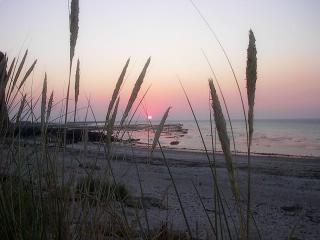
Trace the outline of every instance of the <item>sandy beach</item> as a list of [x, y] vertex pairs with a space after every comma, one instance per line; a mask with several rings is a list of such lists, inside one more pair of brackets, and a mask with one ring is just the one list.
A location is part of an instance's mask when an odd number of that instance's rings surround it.
[[[294, 228], [294, 239], [320, 239], [320, 159], [315, 157], [273, 156], [252, 156], [252, 211], [256, 224], [263, 239], [287, 239]], [[118, 183], [125, 184], [131, 195], [137, 199], [141, 198], [137, 170], [140, 176], [144, 195], [143, 202], [147, 209], [150, 227], [155, 229], [163, 222], [170, 222], [174, 230], [185, 231], [186, 226], [161, 153], [157, 148], [151, 158], [146, 147], [115, 144], [113, 150], [114, 154], [111, 164]], [[202, 152], [171, 149], [164, 149], [165, 156], [168, 161], [192, 230], [201, 240], [213, 235], [209, 223], [192, 183], [194, 182], [209, 215], [213, 219], [214, 211], [212, 175], [206, 155]], [[68, 148], [66, 170], [78, 177], [85, 176], [88, 169], [93, 170], [95, 176], [106, 174], [108, 164], [102, 149], [97, 144], [89, 143], [85, 152], [81, 143]], [[218, 183], [223, 193], [223, 198], [227, 201], [232, 213], [236, 212], [229, 187], [229, 183], [223, 157], [219, 152], [216, 157]], [[247, 163], [246, 156], [237, 156], [235, 162], [236, 171], [242, 195], [246, 196]], [[126, 206], [126, 211], [133, 224], [135, 223], [135, 209]], [[253, 239], [259, 239], [258, 230], [253, 226], [251, 231]], [[143, 211], [139, 209], [139, 214], [143, 223]], [[76, 156], [86, 156], [86, 160], [81, 160]], [[230, 230], [234, 233], [233, 226]]]

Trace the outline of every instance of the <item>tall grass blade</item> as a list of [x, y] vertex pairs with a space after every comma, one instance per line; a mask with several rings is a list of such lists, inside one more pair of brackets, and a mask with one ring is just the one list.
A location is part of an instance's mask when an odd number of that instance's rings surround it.
[[107, 141], [108, 147], [110, 150], [111, 139], [112, 133], [113, 135], [113, 130], [116, 118], [117, 112], [118, 112], [118, 108], [120, 100], [120, 97], [119, 97], [116, 102], [116, 103], [113, 113], [111, 117], [110, 122], [108, 122], [107, 129]]
[[248, 135], [248, 128], [247, 124], [245, 107], [243, 98], [241, 90], [239, 84], [239, 82], [236, 75], [230, 59], [225, 49], [222, 44], [217, 35], [209, 23], [203, 15], [200, 10], [196, 5], [193, 0], [189, 0], [190, 2], [197, 12], [207, 26], [209, 30], [212, 34], [214, 38], [217, 42], [221, 49], [224, 55], [227, 60], [229, 66], [231, 70], [237, 87], [239, 94], [242, 106], [242, 108], [246, 126], [246, 134]]
[[15, 86], [16, 86], [17, 81], [19, 77], [23, 67], [28, 53], [28, 50], [26, 50], [24, 55], [21, 61], [17, 71], [15, 74], [11, 87], [9, 95], [11, 95], [12, 91], [13, 91]]
[[[151, 87], [151, 83], [149, 86], [142, 97], [141, 98], [129, 120], [127, 124], [126, 125], [126, 126], [130, 126], [131, 123], [135, 115], [142, 103], [142, 102], [147, 94]], [[123, 139], [124, 135], [125, 135], [126, 131], [123, 131], [122, 135], [121, 135], [120, 139]], [[119, 130], [120, 132], [120, 129]]]
[[[174, 179], [168, 162], [165, 155], [160, 142], [159, 139], [157, 142], [160, 149], [160, 151], [162, 155], [164, 162], [169, 174], [170, 178], [171, 181], [175, 192], [181, 209], [181, 211], [185, 221], [188, 233], [190, 239], [193, 239], [192, 234], [192, 233], [189, 222], [186, 215], [182, 202], [181, 198], [179, 193]], [[149, 119], [150, 124], [151, 126], [151, 123]]]
[[[16, 74], [16, 70], [19, 62], [20, 53], [20, 51], [16, 61], [15, 62], [13, 68], [12, 73], [10, 77], [10, 84], [9, 84], [6, 98], [6, 102], [8, 102], [11, 96], [11, 90], [14, 79]], [[8, 80], [9, 82], [9, 79]]]
[[21, 103], [18, 111], [16, 117], [16, 123], [17, 125], [20, 121], [21, 116], [25, 105], [26, 99], [26, 95], [24, 95], [21, 101]]
[[194, 188], [199, 200], [200, 200], [201, 205], [205, 213], [210, 225], [213, 232], [216, 237], [217, 238], [218, 238], [216, 229], [217, 229], [217, 227], [215, 228], [213, 225], [213, 224], [207, 210], [206, 209], [205, 205], [197, 188], [193, 181], [192, 180], [192, 184]]
[[139, 92], [145, 76], [146, 74], [146, 72], [151, 60], [151, 57], [149, 57], [143, 68], [143, 69], [138, 78], [135, 84], [130, 97], [120, 122], [120, 129], [127, 117], [136, 99]]
[[19, 91], [21, 88], [24, 84], [27, 79], [32, 72], [37, 62], [37, 61], [36, 59], [27, 71], [25, 75], [20, 83], [19, 87], [18, 88]]
[[16, 92], [15, 93], [14, 97], [11, 99], [11, 103], [13, 103], [14, 102], [16, 98], [19, 93], [22, 95], [22, 93], [20, 91], [22, 87], [25, 83], [27, 79], [32, 72], [37, 62], [37, 60], [35, 60], [31, 66], [30, 66], [25, 75], [21, 81], [18, 87]]
[[6, 86], [11, 75], [15, 64], [16, 58], [14, 58], [11, 63], [9, 70], [7, 74], [7, 76], [4, 82]]
[[151, 155], [155, 149], [156, 146], [158, 142], [162, 131], [166, 120], [168, 116], [169, 112], [171, 108], [172, 107], [168, 107], [161, 120], [159, 126], [156, 131], [153, 142], [151, 149]]
[[111, 111], [117, 98], [121, 87], [127, 70], [130, 60], [130, 58], [129, 58], [126, 63], [121, 73], [117, 82], [114, 90], [112, 96], [111, 100], [109, 104], [107, 113], [106, 117], [106, 121], [108, 121], [111, 113]]

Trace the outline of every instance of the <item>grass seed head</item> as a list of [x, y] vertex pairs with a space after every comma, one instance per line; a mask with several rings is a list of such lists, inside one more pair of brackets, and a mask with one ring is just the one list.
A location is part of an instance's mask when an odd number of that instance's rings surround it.
[[77, 106], [79, 94], [79, 89], [80, 85], [79, 87], [80, 77], [80, 62], [78, 58], [76, 70], [75, 81], [75, 103]]
[[45, 121], [46, 104], [47, 96], [47, 75], [45, 72], [45, 77], [43, 83], [42, 93], [41, 110], [41, 125], [43, 128]]
[[143, 68], [143, 69], [138, 78], [135, 84], [129, 99], [125, 110], [120, 123], [120, 126], [122, 126], [130, 111], [136, 99], [139, 92], [145, 76], [146, 74], [146, 72], [151, 60], [151, 58], [149, 57]]
[[169, 112], [171, 108], [172, 107], [168, 107], [168, 108], [164, 114], [159, 125], [159, 126], [156, 131], [153, 142], [151, 150], [151, 152], [152, 154], [158, 142], [162, 131], [166, 120], [168, 116]]
[[253, 120], [254, 108], [255, 92], [256, 88], [257, 72], [257, 59], [256, 54], [257, 54], [255, 42], [255, 38], [253, 33], [251, 29], [249, 32], [249, 43], [247, 51], [247, 59], [246, 76], [247, 94], [249, 111], [248, 109], [248, 114], [249, 136], [249, 144], [251, 144], [253, 131]]
[[109, 104], [106, 119], [108, 122], [109, 118], [111, 111], [117, 98], [121, 87], [127, 70], [130, 60], [130, 58], [129, 58], [126, 63], [121, 73], [117, 82], [114, 90], [113, 93], [111, 100]]
[[70, 36], [70, 65], [71, 65], [75, 50], [79, 27], [78, 22], [79, 24], [79, 0], [72, 0], [71, 3], [71, 9], [69, 17]]
[[52, 108], [53, 102], [53, 92], [52, 90], [49, 100], [47, 110], [46, 120], [46, 124], [48, 124]]
[[226, 122], [224, 117], [219, 99], [215, 88], [212, 79], [209, 79], [209, 85], [211, 92], [212, 102], [212, 106], [214, 114], [214, 118], [219, 138], [224, 155], [230, 183], [233, 194], [236, 199], [239, 199], [239, 190], [236, 181], [234, 171], [233, 161], [232, 154], [230, 148], [230, 143], [227, 131]]

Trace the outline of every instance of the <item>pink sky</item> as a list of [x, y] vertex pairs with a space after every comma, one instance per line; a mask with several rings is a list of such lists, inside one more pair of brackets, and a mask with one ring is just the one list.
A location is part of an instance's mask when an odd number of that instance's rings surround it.
[[[123, 109], [131, 89], [147, 58], [151, 55], [152, 59], [143, 87], [142, 92], [152, 83], [152, 87], [145, 101], [149, 112], [158, 119], [169, 105], [173, 107], [170, 117], [174, 119], [191, 119], [191, 114], [177, 79], [177, 75], [181, 78], [199, 117], [203, 119], [208, 118], [208, 91], [207, 80], [211, 75], [210, 70], [202, 54], [201, 49], [206, 52], [217, 74], [233, 117], [237, 118], [241, 117], [240, 101], [232, 75], [221, 50], [208, 29], [188, 0], [171, 1], [167, 0], [107, 1], [98, 0], [90, 1], [80, 1], [80, 28], [75, 58], [81, 58], [80, 106], [86, 106], [89, 97], [99, 119], [103, 119], [107, 105], [118, 77], [127, 58], [131, 56], [131, 63], [128, 70], [128, 78], [121, 93], [121, 105]], [[315, 0], [305, 1], [292, 0], [280, 1], [224, 1], [200, 0], [195, 2], [219, 37], [229, 55], [234, 67], [244, 96], [246, 92], [245, 83], [246, 50], [248, 42], [248, 31], [251, 27], [256, 35], [258, 55], [258, 78], [255, 110], [257, 118], [320, 118], [320, 31], [318, 30], [320, 2]], [[48, 73], [49, 88], [54, 90], [57, 101], [64, 95], [68, 72], [68, 16], [67, 1], [61, 0], [54, 1], [26, 0], [0, 0], [0, 30], [2, 34], [0, 42], [1, 50], [7, 52], [11, 58], [19, 53], [19, 50], [28, 48], [30, 53], [29, 63], [38, 58], [38, 64], [34, 74], [34, 92], [40, 92], [44, 72]]]

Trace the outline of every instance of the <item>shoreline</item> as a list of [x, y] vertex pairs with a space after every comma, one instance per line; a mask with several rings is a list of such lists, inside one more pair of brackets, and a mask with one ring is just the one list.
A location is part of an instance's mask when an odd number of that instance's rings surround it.
[[[77, 122], [75, 123], [68, 123], [68, 128], [70, 132], [75, 131], [81, 131], [85, 128], [93, 136], [89, 136], [91, 142], [97, 141], [101, 136], [104, 125], [92, 125], [96, 122]], [[313, 154], [309, 154], [303, 151], [304, 154], [291, 153], [295, 151], [286, 151], [282, 153], [277, 152], [275, 149], [269, 151], [265, 149], [261, 149], [258, 151], [251, 151], [251, 155], [262, 156], [269, 156], [303, 158], [320, 158], [320, 151], [309, 151]], [[183, 139], [183, 135], [188, 134], [189, 129], [182, 123], [175, 122], [175, 123], [164, 124], [164, 129], [168, 130], [173, 134], [184, 133], [180, 137]], [[162, 143], [162, 147], [168, 149], [199, 152], [205, 151], [202, 145], [192, 148], [187, 144], [183, 144], [183, 140], [177, 144], [183, 145], [183, 147], [179, 147], [174, 145], [170, 145], [169, 146], [170, 142], [165, 143], [165, 142]], [[32, 130], [38, 130], [40, 133], [40, 127], [39, 123], [22, 122], [24, 127], [22, 132], [28, 137], [32, 136]], [[130, 126], [129, 131], [137, 132], [142, 131], [147, 131], [146, 129], [150, 125], [146, 124], [135, 124]], [[147, 141], [139, 139], [142, 136], [135, 136], [137, 137], [132, 139], [132, 140], [136, 146], [147, 146]], [[50, 126], [49, 130], [56, 131], [63, 129], [64, 125], [55, 123], [48, 126]], [[242, 148], [242, 151], [237, 151], [237, 155], [246, 155], [246, 148]], [[76, 142], [81, 142], [81, 133], [77, 132], [76, 137]], [[173, 138], [172, 136], [170, 137], [163, 136], [163, 139]], [[156, 129], [157, 125], [154, 125], [152, 127]], [[122, 141], [116, 138], [114, 140]], [[317, 144], [317, 149], [320, 150], [320, 149]], [[128, 141], [128, 139], [125, 139], [124, 142]], [[295, 149], [299, 149], [298, 145]], [[221, 153], [220, 149], [217, 153]], [[116, 129], [119, 126], [115, 126]], [[97, 122], [100, 123], [105, 123], [103, 122]]]
[[[266, 155], [252, 155], [251, 166], [252, 170], [258, 173], [262, 173], [270, 175], [284, 176], [316, 179], [320, 179], [320, 159], [316, 157], [305, 157]], [[149, 163], [155, 165], [164, 166], [162, 154], [157, 147], [154, 151], [153, 156], [148, 159], [148, 148], [141, 146], [133, 146], [114, 143], [114, 153], [113, 158], [122, 158], [128, 161], [133, 159], [140, 164], [145, 164]], [[163, 149], [166, 159], [171, 164], [178, 167], [209, 167], [208, 157], [204, 151], [188, 151], [178, 149], [164, 148]], [[247, 155], [237, 155], [234, 161], [234, 166], [236, 170], [245, 171], [246, 173], [247, 165]], [[225, 168], [224, 153], [216, 153], [215, 156], [216, 164], [217, 168]], [[98, 155], [103, 155], [103, 153], [97, 151], [98, 144], [89, 144], [87, 150], [91, 153], [91, 157]], [[209, 154], [211, 160], [212, 162], [212, 154]], [[81, 145], [78, 145], [78, 149], [81, 149]], [[134, 157], [132, 157], [132, 153], [134, 153]]]
[[[251, 155], [254, 156], [263, 156], [270, 157], [297, 158], [302, 158], [319, 159], [320, 162], [320, 154], [319, 156], [309, 155], [299, 155], [289, 154], [273, 153], [255, 152], [251, 152]], [[204, 149], [188, 148], [183, 147], [183, 148], [167, 146], [162, 146], [163, 149], [169, 150], [184, 151], [189, 152], [193, 152], [202, 153], [206, 151]], [[137, 147], [147, 148], [147, 143], [136, 142], [135, 145]], [[247, 153], [242, 151], [237, 151], [236, 154], [242, 156], [247, 155]], [[223, 152], [221, 151], [215, 151], [216, 154], [223, 155]], [[209, 149], [208, 152], [212, 153]]]

